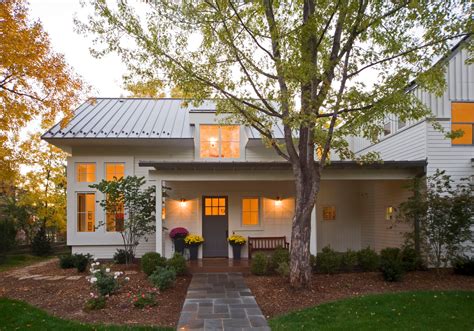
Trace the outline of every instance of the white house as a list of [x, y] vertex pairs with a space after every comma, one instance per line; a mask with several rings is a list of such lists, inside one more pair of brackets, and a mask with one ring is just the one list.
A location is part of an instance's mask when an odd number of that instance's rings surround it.
[[[292, 218], [294, 210], [294, 191], [290, 166], [271, 149], [264, 146], [259, 135], [254, 129], [238, 125], [220, 125], [213, 101], [208, 101], [198, 107], [183, 104], [180, 99], [150, 99], [100, 98], [85, 103], [76, 110], [74, 118], [62, 129], [58, 124], [43, 135], [43, 139], [70, 153], [67, 166], [68, 180], [67, 196], [68, 242], [74, 252], [87, 252], [101, 258], [111, 258], [121, 243], [121, 237], [115, 230], [120, 225], [108, 221], [106, 226], [95, 227], [108, 218], [98, 203], [102, 195], [88, 186], [105, 178], [124, 175], [144, 176], [148, 184], [157, 187], [157, 233], [138, 246], [138, 257], [149, 251], [156, 251], [168, 257], [173, 254], [173, 246], [168, 234], [171, 229], [178, 226], [186, 227], [190, 232], [203, 235], [206, 240], [199, 253], [201, 257], [232, 257], [232, 252], [225, 239], [230, 234], [257, 237], [285, 236], [290, 240]], [[472, 160], [474, 156], [473, 136], [474, 114], [474, 66], [464, 64], [468, 53], [459, 47], [454, 49], [448, 61], [447, 72], [448, 89], [443, 97], [438, 98], [417, 89], [412, 90], [433, 110], [433, 115], [446, 129], [461, 128], [466, 134], [458, 140], [451, 141], [435, 130], [427, 120], [403, 123], [392, 118], [387, 121], [386, 134], [376, 145], [359, 138], [350, 138], [353, 150], [359, 154], [374, 151], [380, 151], [385, 163], [361, 166], [351, 161], [335, 161], [324, 171], [319, 199], [312, 217], [311, 250], [313, 254], [328, 245], [338, 251], [355, 250], [370, 246], [376, 250], [401, 245], [404, 240], [403, 233], [409, 228], [394, 221], [393, 209], [410, 194], [402, 186], [415, 175], [432, 174], [436, 168], [445, 169], [456, 178], [473, 176]], [[171, 188], [167, 193], [168, 197], [162, 199], [163, 186]], [[282, 137], [281, 127], [275, 126], [276, 137]], [[247, 256], [247, 248], [243, 248], [243, 256]]]

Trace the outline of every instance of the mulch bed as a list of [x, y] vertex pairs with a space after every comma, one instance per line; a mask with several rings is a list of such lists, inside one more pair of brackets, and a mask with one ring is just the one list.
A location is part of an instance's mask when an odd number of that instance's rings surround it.
[[[178, 277], [175, 286], [160, 293], [156, 296], [158, 305], [154, 307], [139, 309], [133, 306], [131, 296], [151, 292], [157, 292], [144, 273], [140, 272], [138, 265], [123, 266], [119, 265], [111, 265], [112, 271], [123, 271], [127, 270], [136, 271], [136, 274], [126, 275], [131, 278], [118, 292], [108, 298], [106, 308], [98, 311], [85, 312], [83, 308], [85, 303], [90, 297], [91, 287], [89, 282], [83, 277], [78, 280], [34, 280], [30, 279], [18, 280], [12, 277], [6, 277], [0, 273], [0, 297], [6, 297], [25, 301], [46, 311], [58, 317], [90, 323], [119, 324], [137, 325], [176, 326], [185, 297], [191, 276]], [[89, 273], [79, 273], [74, 269], [60, 269], [57, 260], [53, 260], [50, 264], [31, 269], [30, 274], [35, 274], [61, 276], [75, 276], [80, 275], [85, 276]]]
[[290, 288], [288, 280], [277, 276], [256, 276], [250, 275], [245, 278], [247, 284], [251, 290], [266, 317], [269, 318], [296, 310], [340, 299], [368, 294], [418, 290], [474, 290], [474, 277], [462, 276], [453, 274], [451, 270], [442, 270], [439, 274], [433, 270], [428, 271], [420, 271], [407, 273], [401, 282], [385, 282], [380, 273], [376, 272], [349, 273], [329, 275], [317, 274], [313, 275], [310, 288], [302, 290], [294, 290]]

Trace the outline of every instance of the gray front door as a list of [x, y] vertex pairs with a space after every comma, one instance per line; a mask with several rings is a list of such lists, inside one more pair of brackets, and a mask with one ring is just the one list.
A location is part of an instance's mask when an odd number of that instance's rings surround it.
[[203, 257], [228, 257], [228, 245], [227, 241], [228, 231], [228, 201], [227, 197], [217, 196], [204, 196], [202, 200], [202, 231], [205, 241], [203, 245]]

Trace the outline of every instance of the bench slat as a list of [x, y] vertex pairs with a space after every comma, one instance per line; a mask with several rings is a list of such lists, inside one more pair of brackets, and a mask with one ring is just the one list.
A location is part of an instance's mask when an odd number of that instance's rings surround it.
[[255, 250], [275, 250], [278, 246], [288, 249], [290, 244], [286, 240], [286, 235], [281, 237], [248, 237], [249, 251], [249, 259], [251, 259], [252, 252]]

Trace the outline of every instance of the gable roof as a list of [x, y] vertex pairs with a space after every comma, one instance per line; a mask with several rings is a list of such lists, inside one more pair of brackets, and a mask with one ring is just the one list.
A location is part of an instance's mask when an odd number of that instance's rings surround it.
[[[183, 104], [184, 99], [164, 98], [157, 99], [149, 98], [96, 98], [83, 104], [75, 110], [73, 118], [62, 129], [59, 123], [54, 126], [41, 137], [46, 140], [53, 139], [83, 138], [106, 139], [114, 138], [149, 139], [194, 139], [194, 128], [190, 122], [190, 112], [214, 112], [217, 104], [212, 100], [206, 100], [198, 107], [191, 104]], [[259, 139], [260, 135], [256, 129], [246, 128], [247, 134], [250, 139]], [[283, 138], [283, 129], [279, 126], [275, 125], [274, 133], [276, 138]]]

